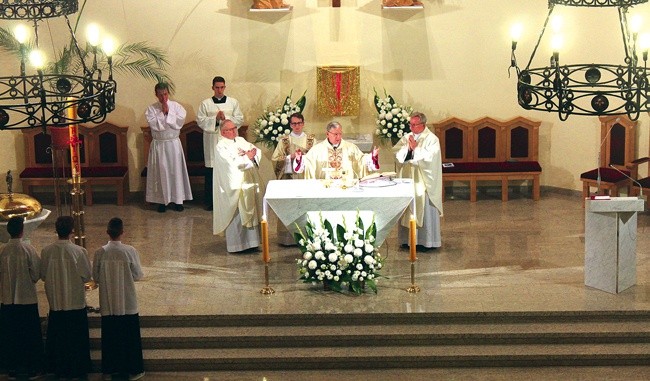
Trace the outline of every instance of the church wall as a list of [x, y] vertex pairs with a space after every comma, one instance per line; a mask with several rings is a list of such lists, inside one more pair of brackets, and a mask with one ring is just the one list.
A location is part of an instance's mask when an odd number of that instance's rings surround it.
[[[372, 102], [374, 88], [381, 93], [385, 90], [399, 101], [425, 113], [431, 122], [454, 116], [472, 120], [488, 115], [498, 119], [508, 119], [519, 116], [542, 121], [539, 146], [543, 185], [580, 190], [579, 174], [596, 166], [599, 143], [599, 123], [596, 117], [571, 117], [563, 123], [553, 114], [524, 110], [516, 104], [514, 68], [508, 76], [510, 52], [509, 28], [516, 19], [525, 22], [525, 35], [516, 51], [519, 64], [525, 67], [547, 12], [547, 1], [457, 0], [425, 0], [424, 11], [381, 11], [380, 0], [343, 0], [341, 9], [332, 9], [330, 0], [287, 0], [294, 10], [286, 14], [262, 14], [248, 12], [251, 2], [246, 0], [186, 1], [157, 2], [150, 0], [109, 2], [89, 0], [81, 23], [97, 22], [106, 28], [121, 42], [146, 41], [168, 51], [176, 90], [172, 97], [188, 110], [188, 121], [194, 119], [201, 100], [212, 95], [211, 78], [220, 74], [227, 79], [227, 94], [238, 99], [242, 105], [246, 123], [252, 126], [265, 107], [277, 107], [293, 89], [294, 100], [307, 90], [306, 129], [323, 138], [325, 123], [333, 118], [318, 115], [316, 108], [316, 66], [359, 65], [361, 72], [361, 110], [359, 116], [339, 117], [347, 136], [373, 135], [375, 112]], [[567, 12], [569, 35], [560, 61], [621, 63], [623, 55], [616, 13], [582, 9], [578, 12]], [[147, 125], [143, 114], [147, 105], [154, 102], [153, 82], [116, 72], [118, 84], [117, 108], [107, 119], [114, 124], [129, 126], [131, 191], [144, 190], [139, 174], [143, 167], [141, 127]], [[2, 170], [21, 170], [23, 165], [22, 133], [3, 131]], [[649, 115], [642, 115], [639, 122], [638, 153], [643, 157], [649, 153]], [[535, 66], [544, 65], [550, 54], [548, 43], [539, 45]], [[17, 72], [17, 64], [3, 56], [0, 63], [3, 75]], [[384, 168], [392, 166], [388, 149], [385, 145], [381, 157]], [[62, 21], [54, 20], [49, 24], [55, 32], [64, 30]], [[612, 30], [611, 38], [592, 38], [607, 35], [602, 30]], [[650, 6], [644, 5], [638, 9], [650, 10]], [[1, 20], [3, 26], [12, 24]]]

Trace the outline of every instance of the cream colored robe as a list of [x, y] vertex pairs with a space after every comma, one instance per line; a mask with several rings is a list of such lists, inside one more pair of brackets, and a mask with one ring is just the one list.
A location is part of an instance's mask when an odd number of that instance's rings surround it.
[[202, 101], [197, 112], [197, 125], [204, 131], [203, 135], [204, 155], [205, 166], [212, 169], [214, 165], [215, 148], [221, 137], [220, 132], [220, 123], [217, 124], [216, 114], [221, 110], [225, 114], [225, 118], [230, 120], [239, 128], [243, 123], [243, 115], [238, 101], [234, 98], [226, 96], [226, 103], [215, 104], [212, 98], [208, 98]]
[[[219, 234], [226, 229], [237, 211], [239, 211], [243, 226], [249, 228], [259, 225], [262, 205], [260, 197], [258, 168], [246, 155], [240, 155], [239, 150], [246, 151], [256, 147], [239, 136], [232, 140], [224, 138], [220, 139], [215, 150], [214, 191], [213, 234]], [[261, 151], [258, 147], [255, 159], [256, 163], [260, 163]]]
[[[301, 172], [304, 171], [304, 179], [325, 179], [325, 173], [322, 168], [342, 168], [348, 170], [352, 169], [354, 178], [360, 178], [367, 175], [371, 171], [379, 169], [372, 164], [371, 154], [364, 154], [355, 144], [342, 140], [336, 150], [327, 139], [326, 139], [315, 145], [303, 158], [302, 168], [297, 171]], [[296, 167], [294, 162], [294, 169]]]
[[311, 149], [316, 142], [313, 134], [308, 135], [302, 131], [300, 137], [292, 133], [281, 138], [279, 143], [276, 147], [272, 156], [272, 160], [274, 165], [274, 169], [277, 179], [292, 179], [302, 178], [302, 174], [296, 174], [293, 169], [292, 162], [290, 156], [295, 153], [297, 149], [300, 149], [304, 155]]
[[[415, 191], [417, 226], [421, 228], [424, 207], [427, 196], [442, 217], [443, 216], [442, 197], [442, 169], [441, 150], [438, 137], [427, 128], [422, 132], [417, 139], [418, 145], [413, 152], [413, 158], [405, 163], [405, 158], [408, 152], [408, 139], [413, 133], [409, 133], [403, 136], [394, 148], [399, 166], [398, 173], [401, 178], [410, 178], [414, 180]], [[405, 215], [402, 221], [402, 226], [408, 226], [409, 216]]]

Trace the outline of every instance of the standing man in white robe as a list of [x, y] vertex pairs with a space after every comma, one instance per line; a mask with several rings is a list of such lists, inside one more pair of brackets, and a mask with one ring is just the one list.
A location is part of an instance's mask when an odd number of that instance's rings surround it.
[[340, 172], [345, 171], [350, 171], [355, 178], [360, 178], [371, 172], [379, 169], [378, 147], [374, 147], [371, 154], [365, 154], [354, 144], [346, 141], [342, 139], [342, 127], [340, 123], [335, 120], [327, 124], [326, 131], [327, 139], [315, 145], [309, 152], [304, 155], [300, 152], [296, 154], [293, 165], [296, 173], [304, 173], [304, 179], [323, 179], [326, 177], [325, 172], [329, 169]]
[[147, 107], [145, 114], [152, 136], [152, 140], [148, 156], [146, 192], [146, 201], [159, 204], [157, 210], [162, 213], [166, 211], [167, 204], [173, 203], [176, 211], [184, 210], [183, 204], [184, 200], [193, 200], [188, 172], [179, 135], [186, 117], [186, 111], [179, 103], [169, 100], [169, 87], [167, 83], [157, 83], [155, 87], [155, 94], [159, 101]]
[[226, 84], [224, 78], [220, 76], [215, 76], [212, 81], [213, 96], [202, 101], [197, 112], [197, 123], [203, 131], [204, 159], [206, 168], [204, 190], [205, 191], [204, 200], [206, 210], [213, 210], [213, 170], [214, 164], [215, 148], [221, 136], [220, 131], [221, 126], [226, 119], [231, 120], [238, 129], [243, 123], [243, 114], [240, 108], [239, 102], [234, 98], [225, 95]]
[[[426, 127], [426, 115], [415, 111], [410, 118], [410, 126], [411, 132], [403, 136], [394, 148], [397, 160], [400, 165], [399, 172], [400, 177], [413, 179], [415, 190], [417, 229], [417, 246], [426, 250], [441, 247], [440, 217], [443, 216], [442, 199], [442, 171], [441, 150], [438, 137]], [[398, 231], [398, 239], [402, 245], [409, 244], [409, 236], [408, 231], [410, 216], [406, 212]]]
[[260, 220], [261, 208], [258, 168], [261, 157], [261, 151], [252, 144], [238, 136], [237, 126], [231, 120], [226, 120], [221, 125], [221, 133], [222, 137], [216, 147], [214, 179], [215, 191], [214, 201], [218, 207], [213, 210], [213, 235], [226, 231], [227, 252], [238, 252], [258, 247], [260, 241], [258, 224]]
[[[275, 173], [277, 179], [303, 179], [303, 174], [294, 172], [293, 164], [297, 151], [305, 155], [313, 146], [316, 140], [313, 134], [307, 134], [303, 131], [304, 125], [304, 116], [300, 113], [293, 113], [289, 119], [292, 132], [280, 138], [272, 157]], [[295, 245], [295, 239], [281, 221], [278, 221], [277, 228], [277, 235], [278, 243], [284, 246]]]

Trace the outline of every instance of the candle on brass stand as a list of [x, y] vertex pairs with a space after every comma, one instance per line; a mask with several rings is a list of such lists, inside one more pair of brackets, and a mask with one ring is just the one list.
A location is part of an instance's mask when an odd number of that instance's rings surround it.
[[[81, 142], [78, 135], [78, 126], [75, 124], [69, 124], [69, 140], [71, 164], [71, 180], [69, 180], [72, 186], [71, 192], [72, 204], [72, 216], [74, 219], [75, 244], [85, 247], [84, 217], [83, 204], [83, 196], [84, 192], [82, 188], [81, 169], [80, 163], [79, 146]], [[77, 118], [77, 105], [71, 102], [67, 109], [67, 115], [68, 119], [72, 120]]]
[[265, 286], [260, 291], [261, 294], [268, 295], [276, 292], [269, 286], [269, 271], [268, 267], [270, 260], [269, 246], [268, 227], [268, 223], [264, 215], [260, 223], [262, 232], [261, 231], [262, 241], [262, 258], [264, 262], [265, 268]]
[[420, 289], [415, 283], [415, 263], [417, 260], [416, 254], [417, 236], [417, 229], [415, 216], [411, 215], [411, 218], [409, 222], [409, 239], [410, 251], [411, 273], [411, 286], [407, 288], [407, 292], [412, 293], [416, 293], [420, 291]]

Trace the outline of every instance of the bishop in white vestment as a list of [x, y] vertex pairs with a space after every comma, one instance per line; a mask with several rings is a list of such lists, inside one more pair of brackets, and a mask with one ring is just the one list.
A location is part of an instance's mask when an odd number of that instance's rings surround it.
[[[413, 179], [415, 190], [417, 228], [417, 245], [428, 249], [441, 247], [440, 218], [443, 214], [442, 201], [442, 169], [441, 150], [438, 137], [426, 127], [426, 115], [416, 112], [411, 115], [410, 124], [411, 132], [403, 136], [394, 148], [399, 166], [399, 176], [403, 178], [409, 178]], [[409, 237], [408, 230], [410, 216], [405, 213], [398, 231], [398, 237], [401, 244], [408, 244]]]
[[368, 173], [379, 169], [378, 151], [377, 147], [373, 148], [372, 154], [365, 154], [354, 144], [346, 141], [342, 139], [342, 127], [339, 122], [334, 121], [327, 124], [327, 139], [317, 144], [305, 155], [296, 155], [294, 162], [294, 171], [300, 173], [304, 172], [304, 179], [324, 179], [328, 170], [336, 172], [351, 171], [351, 176], [358, 178], [364, 177]]
[[232, 121], [226, 120], [221, 127], [221, 133], [222, 137], [216, 147], [215, 155], [214, 188], [214, 201], [218, 207], [213, 210], [213, 235], [226, 231], [227, 252], [238, 252], [259, 246], [259, 224], [262, 207], [260, 197], [258, 168], [261, 157], [261, 151], [252, 144], [237, 135], [237, 128]]

